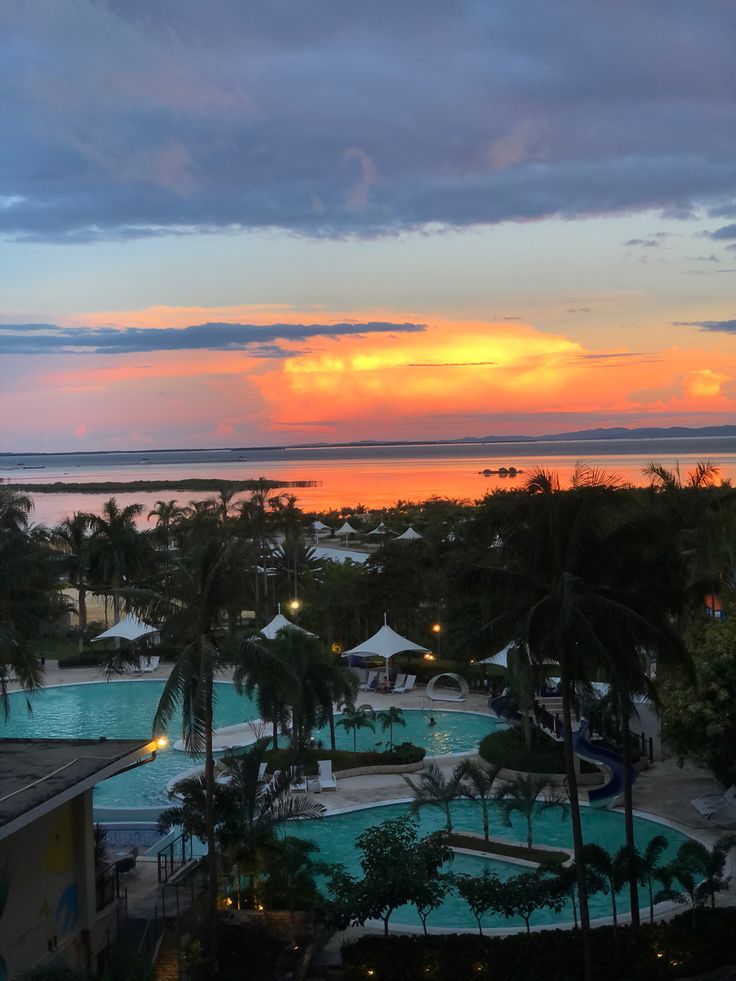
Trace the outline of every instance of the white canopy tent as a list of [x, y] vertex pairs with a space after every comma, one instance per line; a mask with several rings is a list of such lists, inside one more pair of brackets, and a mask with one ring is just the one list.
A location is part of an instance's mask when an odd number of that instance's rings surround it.
[[493, 655], [484, 659], [477, 661], [476, 664], [495, 664], [505, 668], [508, 667], [508, 653], [513, 645], [511, 643]]
[[384, 625], [371, 637], [355, 647], [343, 653], [342, 658], [353, 657], [362, 658], [377, 657], [384, 658], [386, 665], [386, 673], [389, 674], [389, 660], [398, 653], [418, 653], [422, 654], [431, 653], [429, 648], [418, 645], [400, 635], [387, 624], [387, 615], [384, 613]]
[[382, 537], [388, 534], [394, 534], [385, 524], [382, 519], [377, 527], [366, 534], [373, 536], [378, 536]]
[[126, 614], [120, 621], [96, 637], [92, 639], [92, 643], [105, 640], [116, 639], [120, 639], [133, 642], [147, 636], [159, 633], [159, 628], [147, 624], [132, 614]]
[[401, 535], [397, 536], [396, 541], [408, 541], [419, 540], [424, 537], [412, 527], [411, 523], [409, 526]]
[[315, 537], [319, 538], [321, 536], [328, 536], [332, 534], [332, 529], [320, 520], [316, 520], [312, 523], [312, 527]]
[[317, 636], [307, 630], [288, 620], [281, 612], [281, 608], [279, 603], [277, 615], [266, 625], [262, 628], [260, 632], [262, 636], [269, 640], [275, 639], [280, 630], [289, 629], [297, 631], [311, 637]]
[[340, 528], [335, 533], [337, 537], [345, 536], [346, 540], [351, 535], [355, 535], [358, 533], [356, 529], [352, 527], [348, 521], [346, 520]]

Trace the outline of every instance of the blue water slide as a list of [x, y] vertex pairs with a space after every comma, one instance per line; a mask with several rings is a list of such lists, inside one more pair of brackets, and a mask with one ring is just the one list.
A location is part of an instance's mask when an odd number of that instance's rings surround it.
[[[624, 765], [622, 756], [616, 752], [591, 742], [588, 737], [588, 726], [586, 720], [581, 720], [579, 729], [573, 732], [573, 750], [580, 758], [597, 765], [604, 765], [611, 771], [611, 779], [601, 787], [591, 788], [588, 793], [590, 803], [595, 806], [605, 806], [612, 807], [624, 790]], [[629, 780], [632, 785], [637, 776], [636, 771], [629, 767]]]
[[521, 714], [517, 710], [509, 708], [509, 699], [507, 694], [501, 694], [501, 695], [489, 698], [488, 701], [488, 708], [495, 713], [498, 717], [511, 724], [519, 724], [521, 721]]

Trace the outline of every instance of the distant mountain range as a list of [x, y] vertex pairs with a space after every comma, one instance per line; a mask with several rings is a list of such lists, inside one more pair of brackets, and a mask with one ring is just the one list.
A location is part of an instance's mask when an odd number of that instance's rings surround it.
[[[589, 429], [536, 436], [514, 435], [493, 435], [460, 437], [452, 439], [407, 441], [403, 440], [366, 440], [332, 443], [320, 443], [296, 444], [286, 448], [310, 448], [414, 445], [508, 443], [533, 442], [589, 441], [604, 440], [672, 438], [736, 437], [736, 424], [704, 427], [646, 427], [632, 428], [618, 427]], [[237, 449], [249, 449], [245, 447]]]

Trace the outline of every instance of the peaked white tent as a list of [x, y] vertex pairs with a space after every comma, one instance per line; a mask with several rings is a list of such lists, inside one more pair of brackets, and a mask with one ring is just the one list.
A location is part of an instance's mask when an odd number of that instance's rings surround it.
[[269, 640], [275, 639], [280, 630], [289, 629], [297, 631], [309, 636], [316, 636], [307, 630], [288, 620], [281, 612], [281, 607], [278, 603], [278, 613], [267, 625], [262, 628], [260, 632], [262, 636]]
[[337, 537], [345, 536], [346, 540], [350, 535], [354, 535], [358, 533], [356, 529], [352, 527], [348, 521], [346, 520], [340, 528], [335, 533]]
[[368, 535], [375, 536], [384, 536], [388, 534], [392, 533], [382, 520], [376, 528], [367, 533]]
[[508, 667], [508, 655], [509, 651], [513, 645], [509, 644], [495, 654], [484, 659], [476, 662], [478, 664], [495, 664], [505, 668]]
[[159, 628], [147, 624], [132, 614], [126, 614], [120, 621], [96, 637], [92, 639], [91, 643], [111, 639], [120, 639], [132, 642], [140, 639], [146, 636], [159, 633]]
[[342, 657], [356, 657], [360, 658], [379, 657], [385, 659], [387, 675], [389, 670], [389, 660], [397, 653], [419, 653], [423, 654], [430, 653], [429, 648], [418, 645], [400, 635], [387, 624], [387, 615], [384, 613], [384, 625], [372, 636], [364, 642], [343, 653]]
[[315, 537], [319, 537], [325, 535], [329, 535], [332, 533], [332, 529], [320, 520], [313, 521], [312, 526]]
[[408, 528], [400, 535], [396, 539], [396, 541], [410, 541], [422, 539], [423, 537], [420, 533], [415, 530], [411, 524], [410, 524]]

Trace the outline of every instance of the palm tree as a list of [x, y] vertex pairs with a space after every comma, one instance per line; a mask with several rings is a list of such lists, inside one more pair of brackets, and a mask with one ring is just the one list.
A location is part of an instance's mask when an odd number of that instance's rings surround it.
[[396, 706], [390, 706], [389, 708], [378, 713], [376, 717], [380, 723], [383, 732], [389, 731], [389, 748], [393, 750], [393, 729], [394, 725], [406, 726], [406, 722], [402, 710]]
[[123, 508], [119, 507], [117, 500], [113, 497], [103, 504], [102, 514], [91, 516], [90, 564], [95, 576], [112, 595], [115, 622], [120, 621], [121, 607], [121, 592], [135, 575], [141, 571], [147, 550], [145, 540], [137, 530], [134, 520], [144, 512], [141, 504], [130, 504]]
[[223, 541], [211, 538], [205, 541], [192, 540], [186, 544], [181, 560], [164, 573], [159, 593], [138, 593], [133, 600], [136, 609], [144, 618], [165, 623], [166, 633], [180, 646], [180, 653], [165, 684], [153, 723], [154, 735], [164, 731], [178, 707], [182, 713], [182, 734], [187, 752], [205, 755], [205, 819], [210, 891], [209, 900], [209, 955], [212, 967], [216, 960], [217, 845], [215, 811], [215, 782], [213, 744], [213, 721], [215, 697], [215, 677], [235, 661], [239, 669], [256, 671], [262, 662], [271, 659], [270, 653], [260, 645], [244, 646], [237, 650], [224, 641], [220, 627], [221, 613], [228, 608], [242, 572], [240, 544], [234, 539]]
[[33, 692], [41, 686], [42, 672], [40, 658], [28, 648], [28, 637], [38, 636], [39, 631], [58, 618], [65, 608], [59, 594], [59, 572], [45, 536], [36, 530], [28, 531], [23, 516], [28, 514], [15, 495], [5, 493], [0, 489], [0, 618], [0, 708], [4, 717], [8, 717], [10, 711], [9, 684], [16, 681], [25, 692]]
[[656, 835], [648, 843], [644, 851], [636, 853], [636, 860], [638, 867], [639, 879], [648, 886], [650, 913], [650, 923], [654, 923], [654, 883], [661, 880], [662, 867], [659, 862], [662, 855], [667, 849], [669, 841], [662, 835]]
[[481, 810], [484, 836], [485, 840], [489, 841], [490, 808], [495, 796], [494, 791], [494, 782], [501, 767], [487, 764], [483, 765], [474, 760], [466, 759], [456, 769], [455, 774], [460, 780], [459, 788], [461, 795], [477, 803]]
[[[640, 649], [659, 650], [673, 643], [673, 629], [666, 627], [665, 613], [657, 602], [646, 608], [640, 592], [622, 576], [621, 548], [634, 548], [633, 534], [623, 534], [620, 514], [615, 507], [617, 480], [581, 466], [569, 491], [560, 491], [557, 477], [546, 471], [535, 471], [527, 485], [528, 494], [518, 514], [512, 514], [493, 562], [484, 574], [491, 588], [491, 599], [497, 607], [506, 610], [487, 625], [486, 634], [503, 643], [523, 641], [535, 666], [558, 664], [561, 681], [564, 750], [578, 883], [586, 978], [590, 978], [590, 922], [582, 854], [583, 840], [572, 733], [572, 717], [579, 684], [600, 675], [630, 683], [635, 674], [634, 659]], [[624, 668], [621, 663], [622, 651], [628, 659]], [[617, 637], [615, 649], [610, 642]]]
[[412, 790], [414, 798], [410, 805], [412, 813], [418, 813], [421, 808], [427, 806], [436, 807], [441, 810], [445, 818], [446, 833], [451, 836], [453, 829], [451, 803], [461, 795], [460, 780], [456, 772], [447, 779], [435, 761], [424, 766], [420, 774], [420, 782], [417, 786], [409, 777], [404, 776], [403, 779]]
[[166, 560], [168, 560], [171, 541], [171, 534], [173, 526], [184, 517], [185, 509], [178, 505], [176, 499], [167, 501], [158, 500], [148, 515], [149, 521], [152, 517], [156, 519], [156, 534], [161, 543]]
[[[521, 814], [527, 825], [527, 849], [533, 848], [532, 829], [533, 820], [545, 811], [559, 807], [563, 819], [568, 816], [563, 796], [554, 790], [550, 776], [539, 774], [519, 774], [514, 780], [504, 783], [499, 790], [496, 798], [504, 826], [512, 827], [511, 817], [515, 813]], [[546, 792], [546, 796], [542, 799], [541, 795]]]
[[77, 512], [59, 523], [52, 531], [52, 540], [67, 556], [66, 564], [69, 578], [77, 590], [78, 598], [78, 653], [82, 653], [84, 646], [84, 638], [87, 622], [86, 596], [90, 546], [90, 530], [93, 520], [91, 515], [81, 512]]
[[354, 753], [357, 752], [357, 733], [360, 728], [367, 728], [375, 732], [375, 721], [374, 712], [371, 706], [361, 706], [357, 708], [344, 707], [340, 718], [337, 724], [345, 729], [346, 733], [353, 732]]
[[677, 879], [690, 900], [693, 913], [696, 906], [708, 899], [710, 900], [711, 908], [715, 910], [715, 894], [728, 889], [729, 877], [724, 876], [725, 863], [729, 850], [736, 846], [736, 834], [729, 834], [718, 839], [712, 849], [692, 839], [685, 842], [679, 847], [675, 860], [661, 869], [659, 877], [664, 883], [664, 894], [660, 894], [660, 898], [677, 899], [677, 891], [672, 888], [671, 879]]
[[587, 869], [597, 875], [601, 881], [604, 891], [611, 896], [613, 925], [615, 931], [617, 925], [617, 909], [616, 896], [628, 879], [628, 852], [625, 845], [613, 857], [602, 847], [595, 843], [589, 843], [584, 846], [584, 854]]

